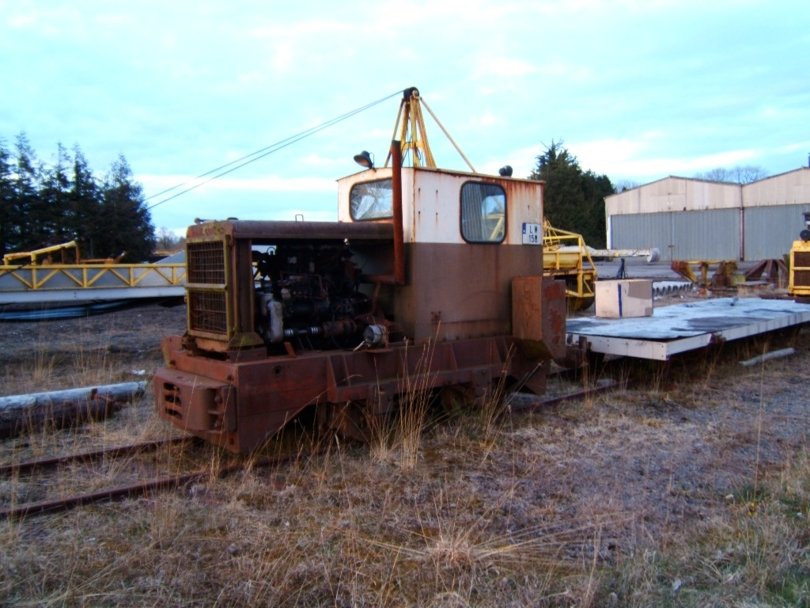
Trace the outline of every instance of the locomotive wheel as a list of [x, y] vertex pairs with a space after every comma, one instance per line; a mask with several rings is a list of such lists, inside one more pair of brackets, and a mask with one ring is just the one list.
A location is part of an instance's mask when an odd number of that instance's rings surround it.
[[454, 385], [442, 387], [438, 395], [439, 403], [445, 415], [452, 418], [471, 412], [479, 411], [490, 407], [495, 396], [492, 382], [483, 382], [461, 385]]
[[451, 418], [459, 415], [469, 408], [470, 403], [474, 400], [471, 387], [458, 386], [447, 386], [440, 389], [439, 396], [439, 402], [444, 413]]
[[343, 404], [332, 404], [318, 409], [318, 425], [323, 431], [335, 433], [342, 438], [367, 443], [371, 440], [372, 425], [368, 424], [370, 414], [364, 404], [359, 402], [347, 402]]

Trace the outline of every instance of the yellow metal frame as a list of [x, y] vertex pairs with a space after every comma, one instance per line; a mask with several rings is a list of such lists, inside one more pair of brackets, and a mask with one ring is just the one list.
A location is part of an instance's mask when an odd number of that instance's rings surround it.
[[5, 254], [0, 269], [0, 292], [13, 291], [18, 288], [24, 291], [35, 291], [75, 289], [111, 289], [142, 286], [146, 283], [151, 283], [148, 287], [182, 286], [186, 277], [186, 263], [156, 264], [118, 264], [120, 258], [103, 260], [82, 259], [78, 245], [75, 240], [30, 251]]
[[[566, 296], [572, 309], [586, 308], [591, 302], [594, 297], [594, 285], [597, 279], [597, 270], [583, 238], [580, 234], [553, 227], [546, 218], [544, 224], [543, 247], [543, 264], [544, 276], [566, 279]], [[569, 287], [573, 281], [575, 288]], [[573, 277], [575, 281], [567, 280]]]
[[53, 255], [58, 254], [60, 263], [80, 262], [80, 252], [76, 240], [25, 252], [10, 253], [3, 256], [3, 266], [11, 266], [13, 262], [21, 260], [25, 263], [31, 265], [49, 265], [53, 263]]
[[[68, 279], [71, 288], [91, 290], [95, 288], [103, 289], [125, 287], [139, 287], [149, 278], [158, 277], [162, 286], [179, 286], [184, 284], [186, 273], [186, 263], [158, 264], [81, 264], [7, 265], [0, 266], [0, 279], [7, 276], [25, 290], [66, 290], [65, 284], [55, 285], [59, 278], [64, 277]], [[98, 284], [111, 277], [113, 282], [102, 285]]]
[[734, 275], [737, 271], [737, 265], [735, 261], [731, 260], [676, 260], [671, 263], [671, 269], [686, 279], [699, 287], [706, 288], [712, 286], [715, 280], [709, 277], [709, 273], [715, 265], [716, 268], [712, 276], [719, 276], [723, 278], [723, 283], [728, 286], [734, 284]]

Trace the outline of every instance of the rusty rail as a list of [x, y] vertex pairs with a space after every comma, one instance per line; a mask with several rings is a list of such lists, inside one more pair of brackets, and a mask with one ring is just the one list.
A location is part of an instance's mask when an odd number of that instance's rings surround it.
[[74, 462], [80, 462], [84, 463], [102, 460], [106, 458], [115, 458], [154, 451], [164, 446], [187, 443], [191, 443], [195, 438], [183, 436], [175, 438], [114, 447], [90, 452], [84, 452], [59, 456], [34, 459], [0, 466], [0, 476], [10, 476], [22, 473], [27, 473], [39, 469], [53, 468], [57, 466]]
[[615, 381], [608, 379], [603, 381], [599, 381], [596, 385], [567, 393], [550, 397], [545, 397], [531, 394], [519, 393], [513, 393], [508, 396], [506, 401], [510, 411], [514, 412], [518, 412], [556, 405], [568, 401], [587, 398], [616, 389], [620, 385]]
[[[219, 478], [245, 469], [244, 462], [240, 461], [215, 469], [208, 468], [201, 470], [153, 479], [139, 483], [122, 485], [86, 493], [74, 495], [59, 499], [50, 499], [13, 506], [0, 510], [0, 521], [8, 519], [21, 519], [26, 517], [63, 512], [78, 507], [96, 503], [117, 500], [131, 497], [148, 495], [153, 492], [175, 489], [213, 476]], [[261, 467], [284, 464], [301, 455], [297, 453], [291, 455], [262, 459], [251, 463], [251, 467]], [[163, 444], [181, 442], [192, 438], [179, 438], [163, 442]], [[61, 458], [43, 459], [55, 462]], [[93, 454], [107, 453], [109, 451], [101, 451]], [[129, 446], [124, 446], [123, 455]], [[78, 459], [85, 455], [76, 455]], [[149, 445], [140, 443], [141, 447]]]
[[16, 506], [0, 511], [0, 520], [9, 519], [17, 519], [37, 515], [66, 511], [76, 507], [106, 501], [148, 494], [153, 491], [172, 489], [203, 478], [211, 473], [208, 471], [198, 471], [198, 472], [162, 478], [138, 484], [126, 485], [102, 490], [85, 494], [80, 494], [61, 499], [40, 501]]

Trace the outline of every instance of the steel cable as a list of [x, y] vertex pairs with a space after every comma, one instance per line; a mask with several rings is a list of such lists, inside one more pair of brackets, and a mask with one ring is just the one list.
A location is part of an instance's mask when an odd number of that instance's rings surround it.
[[402, 93], [401, 90], [360, 107], [293, 135], [203, 173], [191, 180], [186, 181], [147, 197], [145, 201], [151, 200], [191, 184], [190, 186], [147, 207], [147, 210], [163, 204], [214, 180], [224, 176], [318, 132], [354, 116]]

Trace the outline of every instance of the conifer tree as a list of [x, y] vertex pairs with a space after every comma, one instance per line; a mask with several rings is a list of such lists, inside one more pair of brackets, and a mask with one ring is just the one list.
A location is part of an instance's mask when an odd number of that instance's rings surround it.
[[583, 172], [576, 158], [559, 142], [552, 141], [543, 154], [537, 157], [537, 165], [529, 178], [543, 180], [547, 183], [544, 190], [544, 215], [555, 227], [581, 234], [588, 245], [599, 248], [605, 246], [606, 240], [604, 198], [615, 191], [607, 175], [597, 176], [592, 171]]
[[12, 220], [13, 216], [12, 209], [14, 202], [14, 191], [12, 173], [12, 161], [11, 154], [5, 146], [5, 142], [0, 139], [0, 256], [11, 251], [13, 247], [13, 236], [15, 227]]
[[103, 195], [101, 209], [101, 214], [107, 227], [106, 231], [98, 236], [99, 247], [105, 247], [108, 256], [114, 256], [126, 251], [128, 260], [141, 261], [146, 260], [154, 249], [156, 240], [149, 213], [145, 204], [141, 186], [134, 181], [130, 167], [122, 154], [112, 165], [103, 185]]
[[17, 138], [15, 148], [16, 155], [14, 160], [12, 181], [13, 195], [11, 207], [11, 224], [12, 228], [11, 249], [31, 249], [41, 246], [42, 232], [43, 210], [39, 199], [40, 177], [40, 169], [39, 162], [34, 151], [31, 147], [27, 137], [24, 133], [20, 133]]

